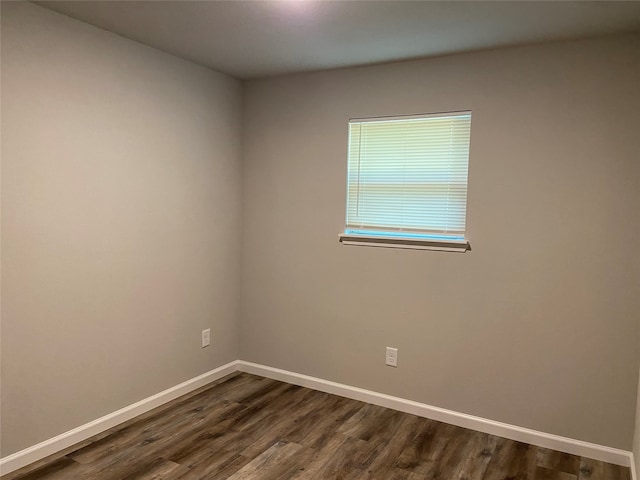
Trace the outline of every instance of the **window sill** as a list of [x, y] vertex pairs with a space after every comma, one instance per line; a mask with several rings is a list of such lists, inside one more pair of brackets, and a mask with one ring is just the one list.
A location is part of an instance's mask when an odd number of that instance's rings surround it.
[[467, 240], [438, 240], [390, 237], [347, 234], [339, 234], [339, 241], [344, 245], [366, 246], [373, 247], [396, 248], [426, 250], [442, 251], [464, 253], [472, 248]]

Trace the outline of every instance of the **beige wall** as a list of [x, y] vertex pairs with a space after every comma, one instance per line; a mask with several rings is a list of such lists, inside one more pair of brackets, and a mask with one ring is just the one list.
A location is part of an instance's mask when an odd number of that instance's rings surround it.
[[[241, 84], [235, 80], [28, 3], [2, 2], [2, 455], [8, 455], [238, 358], [238, 318], [239, 284]], [[214, 346], [200, 349], [200, 331], [210, 326]]]
[[[339, 70], [253, 81], [245, 85], [243, 252], [241, 358], [521, 426], [624, 449], [631, 449], [638, 374], [638, 323], [640, 275], [636, 246], [640, 243], [640, 174], [638, 125], [640, 70], [638, 37], [626, 36], [492, 51], [370, 67]], [[473, 250], [467, 254], [341, 246], [337, 237], [344, 224], [348, 118], [473, 109], [469, 179], [468, 234]], [[399, 368], [384, 367], [384, 346], [399, 347]]]

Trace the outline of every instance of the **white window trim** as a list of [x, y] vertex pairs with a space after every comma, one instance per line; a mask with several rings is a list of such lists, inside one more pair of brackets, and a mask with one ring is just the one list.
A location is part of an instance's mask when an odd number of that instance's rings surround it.
[[440, 251], [464, 253], [472, 249], [468, 240], [428, 239], [414, 238], [390, 237], [375, 235], [369, 235], [349, 234], [343, 233], [339, 235], [339, 241], [344, 245], [364, 246], [407, 249]]
[[[471, 250], [471, 246], [467, 238], [454, 239], [448, 238], [429, 238], [428, 236], [421, 238], [418, 236], [404, 237], [399, 235], [389, 236], [379, 234], [369, 235], [365, 233], [348, 233], [344, 232], [339, 234], [339, 242], [345, 245], [408, 249], [441, 251], [463, 253]], [[350, 123], [382, 123], [390, 121], [409, 120], [417, 118], [434, 117], [444, 117], [457, 114], [471, 113], [471, 109], [463, 110], [422, 114], [359, 118], [354, 118], [350, 119]]]

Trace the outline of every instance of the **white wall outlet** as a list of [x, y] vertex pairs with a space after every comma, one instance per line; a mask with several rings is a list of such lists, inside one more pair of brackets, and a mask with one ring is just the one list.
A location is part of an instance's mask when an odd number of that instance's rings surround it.
[[394, 367], [397, 367], [398, 355], [398, 348], [386, 347], [386, 365]]
[[202, 340], [202, 348], [204, 348], [210, 345], [211, 338], [210, 335], [210, 329], [206, 329], [202, 331], [201, 342]]

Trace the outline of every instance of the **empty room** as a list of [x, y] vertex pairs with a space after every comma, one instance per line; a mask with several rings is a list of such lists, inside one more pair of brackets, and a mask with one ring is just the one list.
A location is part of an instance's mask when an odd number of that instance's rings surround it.
[[640, 480], [640, 1], [553, 2], [308, 0], [146, 1], [1, 1], [1, 166], [0, 473], [2, 480], [457, 480]]

